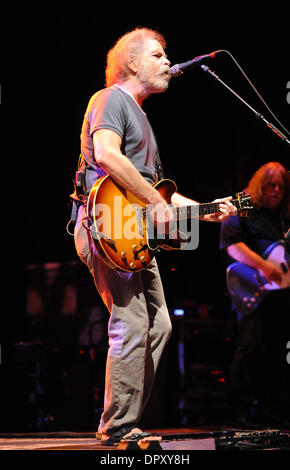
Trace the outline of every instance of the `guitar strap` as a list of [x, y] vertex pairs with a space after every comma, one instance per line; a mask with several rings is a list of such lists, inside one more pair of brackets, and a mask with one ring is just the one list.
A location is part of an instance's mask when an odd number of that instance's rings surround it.
[[[70, 197], [72, 203], [71, 216], [66, 228], [68, 235], [75, 235], [69, 231], [72, 224], [74, 226], [77, 220], [78, 210], [81, 205], [86, 203], [88, 192], [86, 188], [86, 171], [90, 168], [87, 164], [81, 156], [82, 159], [80, 164], [76, 173], [75, 180], [73, 181], [74, 185], [74, 193], [71, 194]], [[158, 176], [158, 180], [164, 179], [164, 175], [163, 168], [158, 149], [156, 142], [156, 149], [157, 147], [156, 156], [156, 171]], [[152, 132], [155, 140], [156, 140], [154, 133]]]
[[[91, 181], [92, 177], [91, 168], [80, 154], [78, 164], [78, 169], [75, 175], [74, 186], [74, 193], [70, 195], [72, 206], [71, 216], [69, 221], [67, 225], [67, 231], [70, 235], [74, 235], [69, 230], [70, 224], [75, 225], [77, 218], [79, 206], [86, 203], [87, 197], [91, 188], [87, 186], [87, 182], [91, 186], [96, 181]], [[164, 174], [163, 167], [161, 161], [156, 138], [151, 125], [149, 124], [155, 142], [156, 148], [156, 157], [155, 166], [158, 180], [164, 179]], [[124, 92], [125, 99], [129, 100], [129, 96]], [[138, 119], [137, 114], [136, 117]]]
[[73, 231], [77, 220], [78, 212], [80, 206], [85, 203], [86, 196], [85, 195], [86, 191], [85, 190], [85, 170], [86, 164], [81, 154], [78, 162], [78, 169], [75, 174], [75, 179], [73, 180], [74, 188], [74, 193], [70, 194], [70, 198], [72, 205], [71, 210], [71, 214], [69, 222], [67, 223], [66, 230], [69, 235], [75, 235], [70, 230], [70, 226], [73, 226]]
[[[148, 122], [149, 126], [154, 139], [154, 140], [156, 147], [156, 153], [155, 157], [156, 157], [155, 165], [156, 171], [158, 178], [158, 180], [164, 179], [164, 173], [163, 169], [158, 148], [157, 140], [151, 125], [148, 120]], [[130, 105], [131, 107], [131, 102], [132, 98], [128, 93], [124, 92], [122, 92], [123, 97], [125, 98]], [[136, 117], [137, 121], [139, 121], [138, 113], [137, 112], [134, 107], [132, 108], [131, 108], [134, 113]], [[148, 133], [146, 138], [150, 138], [149, 133]]]
[[159, 152], [156, 138], [152, 128], [152, 133], [154, 137], [156, 145], [156, 164], [155, 162], [156, 169], [158, 176], [158, 180], [164, 179], [164, 173], [163, 166], [161, 161]]

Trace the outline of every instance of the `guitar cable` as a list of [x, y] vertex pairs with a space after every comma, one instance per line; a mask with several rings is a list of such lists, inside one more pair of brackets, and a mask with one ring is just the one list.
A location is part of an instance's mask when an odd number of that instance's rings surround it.
[[78, 211], [80, 205], [87, 205], [87, 197], [85, 193], [85, 178], [84, 171], [85, 163], [81, 153], [79, 156], [77, 170], [75, 174], [75, 178], [73, 181], [74, 189], [74, 193], [70, 195], [70, 199], [72, 203], [71, 217], [66, 226], [66, 230], [69, 235], [73, 236], [75, 234], [70, 231], [70, 225], [75, 225], [77, 217]]

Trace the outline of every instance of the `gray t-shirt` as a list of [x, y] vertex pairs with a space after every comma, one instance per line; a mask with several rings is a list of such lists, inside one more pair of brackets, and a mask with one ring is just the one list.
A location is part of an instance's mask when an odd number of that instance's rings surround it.
[[152, 183], [156, 181], [156, 156], [158, 151], [155, 139], [149, 122], [146, 115], [136, 102], [133, 97], [117, 86], [114, 86], [101, 90], [93, 95], [90, 100], [83, 121], [81, 136], [81, 153], [88, 167], [88, 171], [86, 171], [86, 188], [88, 192], [96, 180], [107, 172], [97, 164], [94, 157], [93, 138], [94, 132], [100, 129], [109, 129], [114, 131], [119, 134], [122, 139], [122, 145], [121, 149], [122, 153], [128, 157], [136, 168], [146, 179]]

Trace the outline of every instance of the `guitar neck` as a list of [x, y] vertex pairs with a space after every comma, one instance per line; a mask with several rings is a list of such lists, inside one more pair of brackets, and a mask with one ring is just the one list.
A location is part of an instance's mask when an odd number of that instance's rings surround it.
[[[194, 218], [205, 215], [219, 212], [219, 203], [213, 202], [208, 203], [203, 203], [199, 204], [180, 207], [175, 207], [176, 213], [176, 220]], [[240, 209], [240, 203], [239, 199], [229, 201], [237, 208]]]

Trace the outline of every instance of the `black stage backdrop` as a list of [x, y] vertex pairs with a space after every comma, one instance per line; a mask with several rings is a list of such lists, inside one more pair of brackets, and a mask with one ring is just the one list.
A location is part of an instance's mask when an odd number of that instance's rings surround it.
[[[289, 129], [290, 81], [286, 19], [286, 12], [266, 7], [254, 13], [250, 7], [235, 6], [235, 10], [220, 6], [215, 11], [207, 4], [191, 8], [185, 1], [177, 5], [147, 5], [139, 9], [112, 4], [106, 8], [76, 4], [66, 11], [49, 8], [30, 8], [27, 4], [20, 10], [10, 12], [3, 18], [1, 83], [2, 147], [2, 214], [4, 241], [5, 279], [18, 295], [11, 295], [8, 289], [9, 310], [20, 315], [24, 291], [26, 266], [36, 264], [77, 260], [73, 240], [65, 231], [70, 215], [69, 195], [73, 190], [73, 179], [78, 159], [80, 130], [87, 103], [93, 93], [104, 86], [104, 73], [107, 51], [121, 35], [137, 26], [144, 26], [159, 30], [167, 39], [167, 53], [172, 64], [183, 62], [200, 55], [220, 49], [228, 50], [239, 63], [264, 99], [285, 127]], [[198, 67], [172, 80], [166, 93], [152, 96], [143, 104], [157, 137], [166, 175], [176, 181], [179, 191], [201, 202], [205, 202], [241, 191], [254, 171], [266, 161], [277, 160], [290, 169], [289, 146], [258, 120], [250, 110], [218, 82]], [[165, 284], [174, 267], [180, 286], [190, 284], [206, 301], [217, 294], [224, 294], [224, 255], [218, 251], [219, 224], [201, 223], [199, 248], [191, 252], [162, 254], [159, 258]], [[207, 65], [245, 100], [272, 123], [277, 124], [228, 55], [220, 54]], [[18, 326], [13, 313], [13, 329]], [[168, 292], [173, 295], [174, 282]]]
[[[209, 3], [197, 6], [187, 2], [145, 4], [122, 7], [113, 3], [99, 8], [81, 3], [69, 6], [66, 12], [46, 6], [31, 8], [27, 5], [9, 13], [2, 20], [6, 27], [2, 31], [1, 111], [2, 119], [2, 207], [4, 267], [7, 285], [8, 301], [3, 318], [9, 329], [2, 329], [2, 346], [12, 340], [21, 340], [25, 302], [27, 266], [54, 262], [61, 263], [77, 261], [72, 238], [65, 231], [70, 215], [69, 194], [74, 190], [72, 181], [78, 160], [80, 130], [84, 113], [90, 96], [104, 86], [104, 71], [107, 51], [121, 35], [137, 26], [151, 27], [163, 33], [167, 41], [167, 53], [172, 65], [218, 49], [228, 50], [235, 58], [285, 127], [289, 129], [290, 93], [289, 46], [285, 10], [273, 11], [271, 4], [253, 12], [246, 4], [213, 10]], [[254, 171], [262, 164], [270, 160], [277, 160], [290, 169], [289, 147], [252, 114], [250, 110], [219, 83], [198, 67], [172, 80], [166, 93], [152, 96], [143, 104], [158, 139], [160, 152], [167, 176], [175, 180], [180, 192], [201, 202], [205, 202], [241, 191]], [[170, 305], [187, 297], [195, 299], [198, 304], [210, 304], [225, 294], [225, 256], [218, 250], [219, 224], [201, 223], [200, 228], [200, 241], [198, 249], [191, 252], [160, 254], [159, 263]], [[227, 54], [220, 54], [208, 64], [215, 73], [272, 123], [277, 124]], [[5, 362], [5, 346], [1, 359]]]

